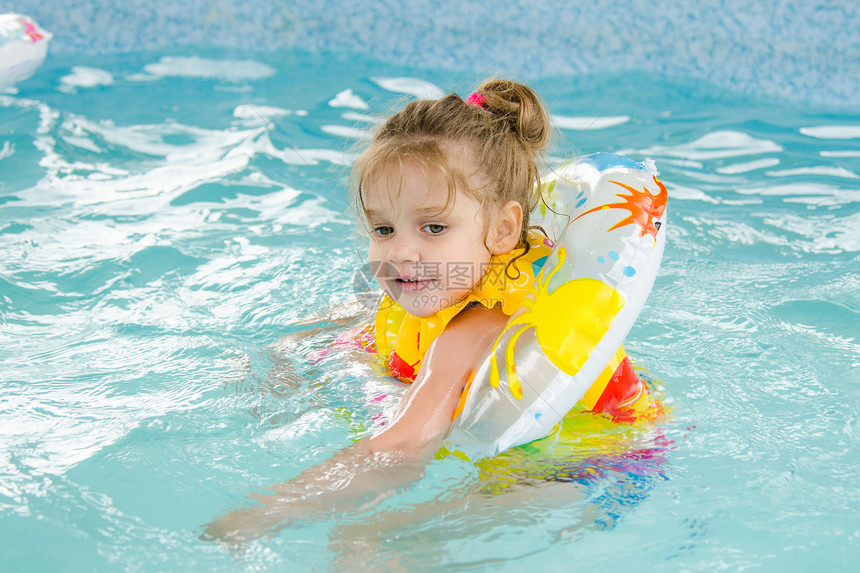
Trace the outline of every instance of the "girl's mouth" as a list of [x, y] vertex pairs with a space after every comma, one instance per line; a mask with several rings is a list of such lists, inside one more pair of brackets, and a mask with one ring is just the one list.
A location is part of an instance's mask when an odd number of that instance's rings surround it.
[[400, 277], [393, 280], [401, 288], [403, 292], [417, 292], [429, 288], [434, 281], [429, 279], [418, 279], [406, 277]]

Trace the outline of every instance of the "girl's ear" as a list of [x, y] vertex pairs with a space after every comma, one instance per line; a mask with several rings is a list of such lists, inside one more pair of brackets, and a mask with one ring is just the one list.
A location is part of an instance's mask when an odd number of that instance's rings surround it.
[[522, 224], [523, 212], [522, 206], [517, 201], [510, 201], [499, 209], [490, 228], [490, 232], [488, 236], [488, 245], [492, 254], [497, 255], [509, 252], [516, 247], [520, 237]]

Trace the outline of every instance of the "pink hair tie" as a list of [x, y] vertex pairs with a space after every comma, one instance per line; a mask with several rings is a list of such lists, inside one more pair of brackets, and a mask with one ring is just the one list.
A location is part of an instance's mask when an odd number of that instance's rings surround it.
[[473, 105], [481, 108], [485, 108], [486, 97], [481, 94], [477, 92], [473, 92], [468, 98], [465, 102], [468, 105]]

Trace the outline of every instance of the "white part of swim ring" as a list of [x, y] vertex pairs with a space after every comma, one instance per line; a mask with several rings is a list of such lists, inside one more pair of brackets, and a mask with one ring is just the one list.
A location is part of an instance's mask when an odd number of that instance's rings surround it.
[[0, 89], [11, 86], [30, 77], [42, 63], [46, 57], [48, 44], [53, 35], [39, 27], [33, 20], [26, 16], [8, 13], [0, 15]]
[[474, 459], [489, 456], [548, 435], [558, 422], [579, 402], [621, 346], [653, 287], [665, 246], [667, 190], [656, 178], [653, 162], [638, 163], [617, 154], [600, 153], [574, 160], [544, 179], [544, 196], [549, 208], [543, 226], [556, 243], [522, 306], [514, 312], [495, 344], [481, 362], [462, 397], [462, 408], [447, 439], [449, 445]]

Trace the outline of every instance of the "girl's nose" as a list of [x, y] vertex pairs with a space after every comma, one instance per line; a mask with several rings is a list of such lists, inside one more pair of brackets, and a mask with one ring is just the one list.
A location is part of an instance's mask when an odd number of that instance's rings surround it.
[[390, 244], [387, 261], [392, 263], [419, 262], [420, 258], [420, 254], [414, 242], [408, 236], [400, 235], [395, 236]]

